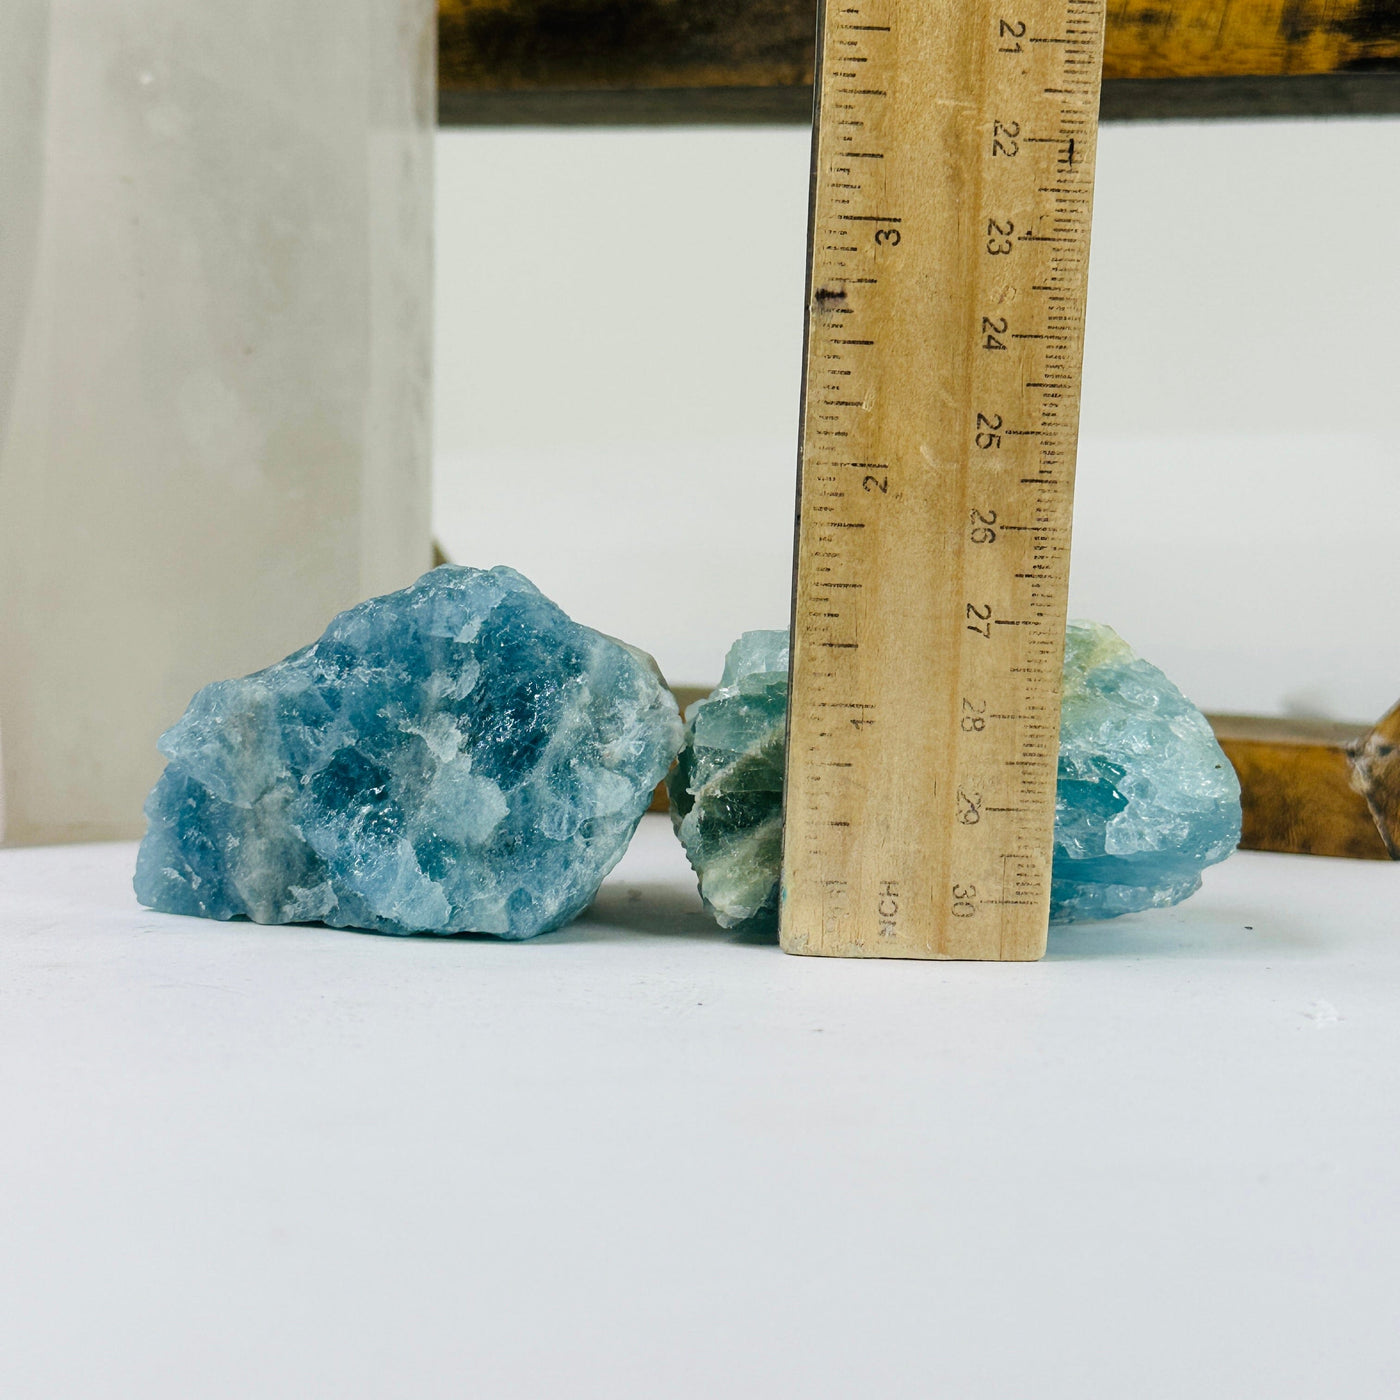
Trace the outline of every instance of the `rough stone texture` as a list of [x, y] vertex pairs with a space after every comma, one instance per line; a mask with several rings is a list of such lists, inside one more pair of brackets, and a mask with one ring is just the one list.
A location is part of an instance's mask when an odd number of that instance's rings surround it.
[[[1091, 623], [1071, 623], [1067, 633], [1051, 898], [1051, 922], [1094, 919], [1178, 903], [1199, 887], [1202, 868], [1225, 858], [1239, 842], [1240, 786], [1203, 715], [1159, 670], [1141, 659], [1110, 629]], [[700, 879], [701, 896], [721, 926], [763, 930], [775, 928], [780, 857], [782, 773], [787, 695], [787, 632], [744, 633], [729, 654], [720, 688], [688, 709], [685, 747], [668, 782], [674, 826]]]
[[649, 656], [573, 622], [518, 572], [443, 566], [405, 590], [370, 600], [336, 617], [318, 641], [262, 672], [205, 686], [159, 744], [170, 763], [145, 804], [149, 827], [138, 858], [135, 887], [142, 903], [168, 912], [271, 923], [313, 921], [390, 933], [475, 931], [522, 939], [560, 926], [584, 910], [625, 848], [682, 739], [675, 701]]
[[776, 928], [778, 884], [781, 855], [782, 798], [788, 677], [788, 635], [786, 631], [756, 631], [744, 633], [728, 652], [720, 687], [688, 708], [684, 747], [667, 783], [673, 824], [699, 879], [700, 892], [707, 909], [723, 927]]
[[1201, 711], [1157, 668], [1137, 656], [1115, 632], [1096, 623], [1071, 623], [1067, 634], [1059, 752], [1051, 908], [1052, 922], [1109, 918], [1124, 913], [1176, 904], [1200, 888], [1202, 869], [1227, 857], [1238, 845], [1241, 826], [1240, 783]]

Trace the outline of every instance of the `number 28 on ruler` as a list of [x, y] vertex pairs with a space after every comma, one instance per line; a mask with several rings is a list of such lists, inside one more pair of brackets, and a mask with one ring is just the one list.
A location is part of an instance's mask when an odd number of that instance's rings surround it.
[[781, 939], [788, 951], [863, 956], [1028, 958], [1043, 952], [1046, 931], [1069, 535], [1102, 30], [1102, 0], [1038, 0], [1013, 7], [973, 0], [951, 7], [887, 0], [827, 0], [819, 54], [784, 840]]

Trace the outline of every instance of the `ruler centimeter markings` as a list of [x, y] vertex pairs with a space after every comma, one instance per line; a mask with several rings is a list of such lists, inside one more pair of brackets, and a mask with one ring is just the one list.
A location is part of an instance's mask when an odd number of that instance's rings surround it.
[[1045, 951], [1085, 294], [1105, 0], [825, 0], [819, 23], [805, 367], [785, 793], [781, 944], [790, 953], [1029, 960]]

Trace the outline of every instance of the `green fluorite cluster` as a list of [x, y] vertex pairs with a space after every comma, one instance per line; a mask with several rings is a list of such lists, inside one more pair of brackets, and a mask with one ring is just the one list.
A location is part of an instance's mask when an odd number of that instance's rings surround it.
[[[1156, 668], [1140, 658], [1108, 627], [1083, 622], [1070, 624], [1066, 642], [1051, 895], [1051, 921], [1098, 919], [1179, 902], [1199, 887], [1202, 868], [1225, 858], [1238, 844], [1241, 817], [1238, 781], [1202, 713]], [[701, 896], [722, 926], [768, 931], [776, 925], [781, 845], [781, 810], [787, 695], [788, 634], [782, 630], [745, 633], [730, 650], [720, 688], [688, 709], [685, 745], [668, 781], [673, 823], [699, 879]]]
[[724, 927], [776, 928], [780, 861], [789, 652], [787, 631], [754, 631], [743, 634], [729, 650], [719, 688], [687, 708], [684, 745], [667, 782], [673, 826], [698, 877], [701, 896], [708, 911]]

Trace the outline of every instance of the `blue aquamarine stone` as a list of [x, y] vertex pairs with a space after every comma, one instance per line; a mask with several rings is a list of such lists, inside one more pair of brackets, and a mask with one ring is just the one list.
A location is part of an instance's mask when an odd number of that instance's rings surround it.
[[1111, 628], [1081, 621], [1068, 627], [1063, 678], [1051, 898], [1051, 922], [1099, 919], [1180, 902], [1200, 887], [1202, 869], [1226, 858], [1238, 846], [1241, 830], [1240, 782], [1203, 714], [1160, 670], [1139, 657]]
[[[1238, 844], [1241, 820], [1239, 783], [1202, 713], [1156, 668], [1141, 659], [1108, 627], [1071, 622], [1066, 641], [1051, 894], [1051, 922], [1098, 919], [1179, 902], [1199, 888], [1202, 869], [1225, 858]], [[767, 932], [776, 927], [781, 844], [781, 810], [787, 695], [788, 635], [785, 631], [747, 632], [730, 650], [720, 688], [688, 708], [684, 748], [668, 781], [673, 824], [698, 875], [705, 905], [722, 926]]]
[[264, 924], [312, 921], [395, 934], [481, 932], [517, 940], [557, 928], [583, 911], [624, 851], [681, 742], [682, 726], [674, 700], [649, 656], [570, 620], [519, 573], [443, 565], [404, 590], [368, 601], [337, 616], [319, 640], [263, 671], [204, 687], [159, 744], [170, 763], [145, 803], [149, 829], [139, 852], [134, 888], [141, 903], [162, 911], [224, 919], [243, 916]]

